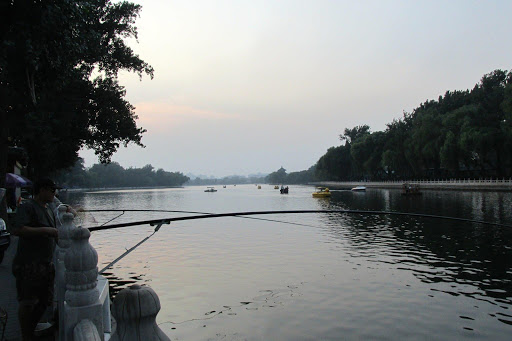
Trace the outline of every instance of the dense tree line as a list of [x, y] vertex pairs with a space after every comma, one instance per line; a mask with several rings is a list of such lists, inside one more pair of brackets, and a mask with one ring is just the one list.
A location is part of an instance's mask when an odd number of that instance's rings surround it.
[[315, 181], [316, 177], [315, 176], [315, 170], [316, 166], [313, 166], [306, 170], [295, 172], [287, 173], [286, 170], [282, 167], [276, 171], [269, 174], [264, 179], [266, 183], [275, 184], [304, 184], [310, 182]]
[[421, 178], [427, 179], [461, 177], [512, 177], [512, 72], [496, 70], [483, 76], [473, 89], [464, 91], [448, 91], [436, 100], [428, 100], [410, 113], [404, 113], [402, 118], [393, 120], [384, 131], [371, 132], [368, 125], [357, 126], [351, 129], [346, 128], [340, 138], [343, 144], [329, 149], [317, 162], [314, 177], [319, 180], [383, 180]]
[[109, 188], [132, 187], [167, 187], [180, 186], [189, 181], [188, 177], [179, 172], [169, 172], [162, 169], [155, 170], [153, 166], [147, 165], [141, 168], [129, 168], [125, 169], [116, 162], [105, 164], [95, 164], [90, 168], [86, 169], [81, 158], [73, 167], [65, 171], [61, 171], [54, 175], [57, 182], [68, 188]]
[[228, 176], [220, 178], [196, 178], [187, 182], [186, 185], [227, 185], [248, 184], [255, 184], [264, 182], [264, 177], [254, 176], [242, 176], [234, 175], [232, 176]]

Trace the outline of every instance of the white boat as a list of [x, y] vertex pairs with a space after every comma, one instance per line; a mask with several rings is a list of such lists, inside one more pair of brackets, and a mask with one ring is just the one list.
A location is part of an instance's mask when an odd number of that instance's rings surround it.
[[351, 189], [353, 191], [366, 191], [366, 187], [364, 186], [357, 186]]
[[207, 187], [207, 189], [203, 192], [217, 192], [216, 188], [215, 190], [214, 187]]

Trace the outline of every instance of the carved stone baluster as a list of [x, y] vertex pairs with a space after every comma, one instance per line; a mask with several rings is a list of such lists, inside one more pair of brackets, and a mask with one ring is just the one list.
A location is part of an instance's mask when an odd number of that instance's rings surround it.
[[[77, 228], [73, 224], [73, 214], [69, 213], [66, 213], [67, 207], [61, 205], [56, 212], [57, 227], [59, 236], [58, 241], [58, 245], [56, 249], [56, 258], [55, 262], [56, 272], [55, 284], [56, 288], [55, 291], [59, 315], [59, 325], [62, 326], [64, 322], [63, 317], [65, 294], [66, 289], [65, 276], [65, 255], [71, 244], [71, 239], [70, 235], [72, 230]], [[59, 333], [60, 339], [64, 340], [64, 328], [60, 328]]]
[[66, 283], [66, 289], [63, 315], [64, 340], [72, 340], [74, 327], [81, 321], [88, 318], [96, 327], [98, 334], [102, 340], [104, 336], [103, 319], [103, 306], [99, 299], [99, 292], [97, 288], [97, 282], [98, 270], [97, 268], [98, 258], [96, 250], [89, 244], [90, 230], [82, 228], [76, 228], [71, 230], [71, 244], [65, 255], [65, 263], [66, 271], [65, 275]]
[[115, 332], [112, 334], [111, 341], [138, 341], [153, 340], [170, 341], [170, 338], [160, 329], [156, 323], [156, 316], [161, 308], [159, 299], [154, 290], [146, 286], [132, 285], [132, 286], [119, 292], [114, 299], [112, 309], [112, 315], [115, 317], [117, 325]]

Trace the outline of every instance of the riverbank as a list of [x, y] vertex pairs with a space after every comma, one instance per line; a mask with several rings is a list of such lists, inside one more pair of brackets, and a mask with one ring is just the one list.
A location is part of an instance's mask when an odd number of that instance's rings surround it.
[[102, 187], [80, 188], [64, 188], [59, 190], [59, 192], [63, 193], [68, 192], [92, 192], [107, 191], [130, 190], [136, 190], [157, 189], [180, 188], [184, 188], [184, 186], [145, 186], [141, 187]]
[[451, 190], [474, 191], [512, 191], [512, 179], [461, 179], [459, 180], [422, 180], [400, 181], [385, 181], [375, 182], [355, 181], [341, 182], [329, 181], [313, 182], [308, 184], [311, 185], [327, 187], [331, 189], [350, 189], [357, 186], [364, 186], [368, 188], [389, 189], [401, 189], [404, 183], [419, 185], [420, 190]]

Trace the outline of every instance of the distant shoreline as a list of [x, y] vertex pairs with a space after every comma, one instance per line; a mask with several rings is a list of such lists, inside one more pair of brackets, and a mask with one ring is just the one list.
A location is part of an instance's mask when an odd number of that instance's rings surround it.
[[146, 186], [142, 187], [104, 187], [82, 188], [63, 188], [58, 191], [62, 193], [69, 192], [73, 192], [94, 191], [99, 191], [120, 190], [126, 190], [147, 189], [156, 189], [177, 188], [183, 188], [186, 186]]
[[350, 189], [357, 186], [364, 186], [368, 188], [391, 189], [401, 189], [404, 183], [419, 185], [420, 190], [451, 190], [470, 191], [474, 190], [485, 191], [503, 191], [505, 192], [512, 191], [512, 179], [486, 179], [474, 180], [462, 179], [460, 180], [431, 180], [389, 181], [374, 182], [354, 181], [341, 182], [331, 181], [324, 181], [307, 183], [310, 185], [328, 187], [332, 189]]

